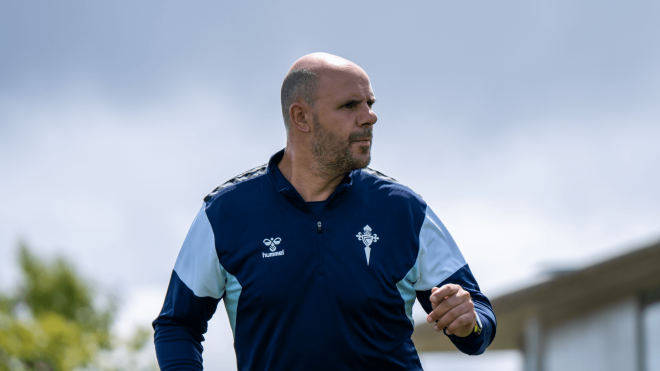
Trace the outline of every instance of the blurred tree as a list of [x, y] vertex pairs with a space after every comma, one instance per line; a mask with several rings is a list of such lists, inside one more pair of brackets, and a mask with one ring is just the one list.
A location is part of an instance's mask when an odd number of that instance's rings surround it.
[[102, 307], [98, 302], [99, 297], [90, 285], [81, 278], [70, 263], [58, 256], [51, 262], [44, 261], [33, 254], [23, 243], [19, 247], [19, 263], [22, 275], [22, 285], [12, 294], [0, 294], [0, 371], [68, 371], [77, 369], [94, 370], [118, 370], [108, 360], [121, 344], [125, 349], [123, 359], [130, 358], [143, 347], [150, 335], [145, 329], [138, 329], [132, 339], [122, 344], [110, 333], [116, 310], [112, 297]]

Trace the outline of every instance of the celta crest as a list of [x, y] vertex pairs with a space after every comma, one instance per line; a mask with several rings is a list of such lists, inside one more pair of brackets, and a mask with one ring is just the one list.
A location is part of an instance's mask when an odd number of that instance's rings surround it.
[[372, 228], [367, 224], [363, 229], [364, 235], [361, 231], [355, 236], [364, 243], [365, 247], [365, 252], [367, 261], [367, 265], [369, 265], [370, 256], [371, 244], [377, 242], [379, 238], [376, 233], [372, 234]]

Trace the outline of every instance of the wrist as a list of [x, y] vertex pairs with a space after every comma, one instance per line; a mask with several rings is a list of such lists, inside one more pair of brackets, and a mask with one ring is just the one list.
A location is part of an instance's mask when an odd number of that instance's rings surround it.
[[478, 336], [482, 333], [482, 323], [479, 316], [475, 313], [475, 319], [472, 324], [462, 327], [457, 331], [452, 334], [448, 334], [444, 328], [443, 333], [449, 337], [462, 338]]

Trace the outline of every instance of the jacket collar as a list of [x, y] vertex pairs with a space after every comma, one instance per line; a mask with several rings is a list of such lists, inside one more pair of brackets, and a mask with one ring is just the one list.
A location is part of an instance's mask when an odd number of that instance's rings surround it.
[[[283, 149], [272, 155], [268, 163], [267, 174], [275, 186], [277, 191], [286, 195], [295, 195], [300, 201], [304, 202], [302, 198], [288, 180], [284, 176], [278, 167], [279, 163], [283, 157], [285, 149]], [[347, 173], [335, 190], [328, 198], [329, 203], [334, 203], [336, 200], [336, 196], [348, 190], [353, 185], [354, 181], [358, 177], [361, 170], [359, 169]]]

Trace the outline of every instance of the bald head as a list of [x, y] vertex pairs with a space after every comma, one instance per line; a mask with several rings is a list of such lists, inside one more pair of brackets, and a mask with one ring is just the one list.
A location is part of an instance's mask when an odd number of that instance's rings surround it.
[[298, 68], [320, 71], [324, 69], [336, 69], [349, 66], [349, 65], [356, 66], [356, 64], [348, 60], [338, 56], [321, 52], [308, 54], [302, 57], [293, 64], [290, 71]]
[[294, 102], [301, 100], [314, 107], [316, 92], [322, 82], [322, 77], [326, 77], [338, 72], [355, 72], [359, 71], [364, 72], [361, 68], [351, 61], [335, 55], [320, 52], [306, 55], [301, 58], [294, 63], [288, 72], [283, 82], [281, 90], [281, 98], [282, 112], [286, 130], [288, 135], [291, 123], [289, 113], [289, 109]]

